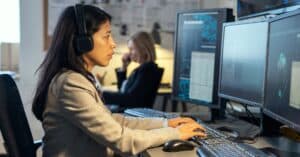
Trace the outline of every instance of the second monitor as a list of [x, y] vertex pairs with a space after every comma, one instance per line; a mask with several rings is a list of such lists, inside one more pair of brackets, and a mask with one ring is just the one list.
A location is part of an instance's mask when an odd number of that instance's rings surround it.
[[260, 21], [258, 22], [236, 22], [224, 24], [223, 33], [223, 38], [221, 58], [220, 75], [220, 79], [219, 96], [227, 99], [232, 100], [250, 105], [257, 105], [261, 106], [263, 104], [264, 96], [264, 88], [266, 65], [267, 48], [268, 34], [268, 21]]
[[179, 101], [190, 102], [194, 104], [206, 105], [212, 107], [218, 107], [218, 98], [217, 93], [219, 72], [218, 69], [219, 65], [221, 33], [222, 33], [222, 23], [233, 19], [232, 10], [230, 9], [206, 9], [204, 10], [198, 10], [182, 12], [177, 14], [177, 25], [175, 37], [175, 61], [173, 83], [173, 97]]
[[299, 132], [300, 132], [300, 120], [299, 116], [300, 112], [300, 82], [299, 84], [300, 76], [300, 22], [299, 24], [300, 16], [300, 9], [298, 11], [283, 15], [279, 16], [275, 18], [270, 21], [269, 47], [268, 66], [267, 74], [266, 91], [264, 110], [264, 113], [277, 120], [285, 124]]

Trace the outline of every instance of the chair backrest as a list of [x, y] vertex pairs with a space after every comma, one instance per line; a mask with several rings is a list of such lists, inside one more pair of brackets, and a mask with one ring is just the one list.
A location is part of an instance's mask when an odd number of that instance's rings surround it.
[[36, 153], [34, 147], [33, 139], [28, 123], [24, 110], [23, 106], [17, 87], [14, 81], [10, 75], [6, 74], [0, 74], [0, 127], [1, 131], [5, 144], [6, 150], [10, 157], [35, 157]]
[[156, 78], [153, 78], [154, 83], [155, 85], [153, 89], [154, 91], [150, 93], [152, 93], [154, 94], [150, 96], [149, 104], [151, 104], [151, 108], [153, 108], [154, 103], [156, 96], [157, 95], [161, 80], [164, 72], [164, 68], [159, 67], [157, 71], [157, 73], [158, 73]]

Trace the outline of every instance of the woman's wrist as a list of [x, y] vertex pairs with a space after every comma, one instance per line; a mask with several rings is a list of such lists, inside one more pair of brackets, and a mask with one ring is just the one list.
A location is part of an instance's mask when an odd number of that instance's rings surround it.
[[170, 127], [168, 124], [168, 119], [163, 119], [163, 127]]

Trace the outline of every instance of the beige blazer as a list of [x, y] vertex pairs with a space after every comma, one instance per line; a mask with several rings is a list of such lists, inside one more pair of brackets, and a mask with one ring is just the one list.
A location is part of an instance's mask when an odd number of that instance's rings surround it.
[[132, 118], [117, 114], [113, 114], [105, 107], [92, 83], [86, 79], [83, 75], [72, 71], [65, 71], [54, 78], [50, 85], [45, 110], [43, 116], [43, 126], [45, 133], [43, 151], [43, 157], [106, 157], [113, 156], [113, 153], [120, 154], [123, 156], [129, 156], [137, 154], [148, 148], [160, 145], [169, 140], [179, 138], [179, 133], [177, 129], [167, 127], [163, 127], [163, 119]]

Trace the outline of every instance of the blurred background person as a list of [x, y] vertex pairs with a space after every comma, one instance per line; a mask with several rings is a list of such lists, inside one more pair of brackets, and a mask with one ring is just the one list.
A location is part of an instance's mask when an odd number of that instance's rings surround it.
[[[122, 67], [116, 69], [117, 83], [119, 91], [103, 91], [102, 95], [105, 103], [109, 105], [112, 111], [119, 112], [123, 111], [125, 108], [142, 107], [146, 107], [151, 108], [154, 102], [157, 92], [163, 73], [163, 68], [157, 67], [159, 66], [155, 63], [156, 57], [156, 53], [153, 38], [146, 32], [138, 32], [133, 35], [129, 38], [128, 43], [129, 52], [124, 54], [122, 58]], [[140, 65], [135, 69], [133, 71], [127, 79], [126, 77], [127, 67], [132, 61], [136, 62]]]

